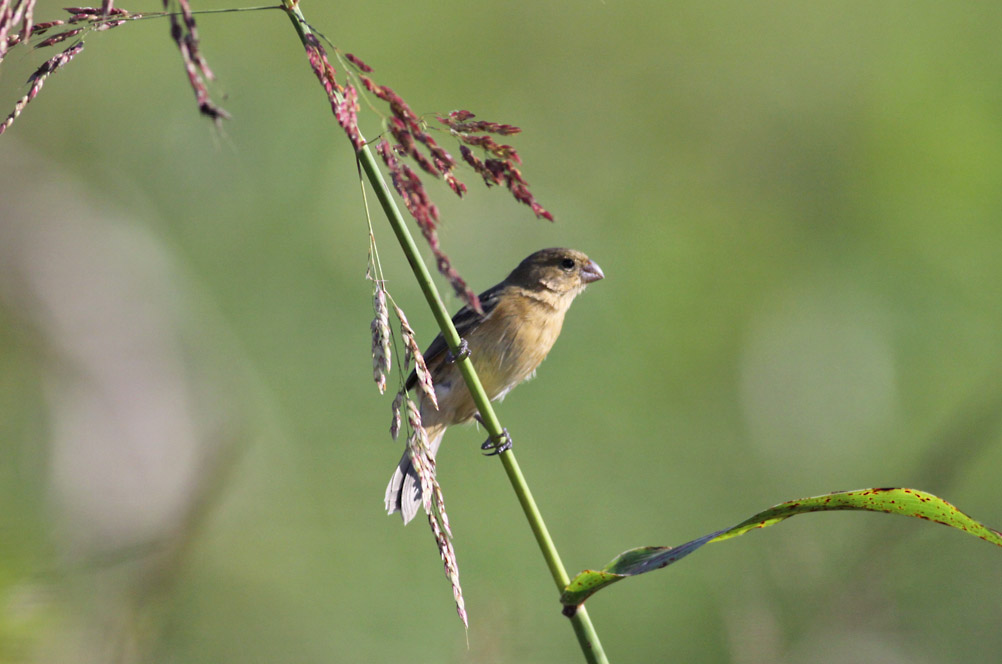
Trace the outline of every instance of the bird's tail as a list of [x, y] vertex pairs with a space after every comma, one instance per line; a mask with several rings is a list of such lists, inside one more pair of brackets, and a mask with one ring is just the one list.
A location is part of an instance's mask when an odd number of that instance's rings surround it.
[[[405, 525], [416, 516], [422, 502], [422, 492], [420, 479], [412, 463], [409, 446], [404, 453], [388, 484], [385, 495], [385, 505], [388, 515], [400, 511]], [[431, 456], [435, 458], [443, 437], [446, 427], [441, 425], [428, 427], [428, 445]]]

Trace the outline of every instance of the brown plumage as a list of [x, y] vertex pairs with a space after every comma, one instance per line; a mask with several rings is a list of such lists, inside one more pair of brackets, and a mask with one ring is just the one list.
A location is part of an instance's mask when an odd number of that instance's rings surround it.
[[[565, 313], [574, 299], [589, 283], [604, 278], [601, 269], [582, 252], [560, 248], [540, 250], [524, 259], [506, 279], [480, 295], [483, 315], [465, 306], [454, 316], [453, 321], [461, 338], [467, 342], [471, 359], [487, 395], [492, 401], [503, 398], [514, 386], [530, 378], [551, 349], [560, 333]], [[424, 356], [432, 376], [439, 407], [438, 411], [424, 395], [420, 402], [422, 420], [427, 431], [431, 454], [435, 456], [447, 426], [469, 422], [478, 412], [456, 363], [452, 362], [443, 338], [439, 334], [429, 346]], [[421, 502], [421, 487], [410, 460], [410, 452], [406, 450], [386, 489], [385, 502], [388, 513], [401, 512], [405, 524], [414, 517]], [[405, 386], [410, 389], [416, 385], [416, 376], [412, 373]]]

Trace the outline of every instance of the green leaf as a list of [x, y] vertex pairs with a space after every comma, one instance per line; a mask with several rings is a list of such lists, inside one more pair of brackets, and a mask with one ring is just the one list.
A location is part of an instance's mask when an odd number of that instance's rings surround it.
[[561, 597], [567, 615], [573, 615], [576, 608], [597, 591], [624, 578], [663, 568], [683, 558], [708, 543], [726, 540], [743, 534], [753, 529], [767, 527], [801, 513], [837, 510], [858, 510], [877, 511], [920, 518], [956, 528], [1002, 547], [1002, 533], [976, 521], [946, 501], [926, 492], [905, 488], [874, 488], [832, 493], [783, 503], [758, 513], [735, 526], [709, 534], [676, 547], [642, 547], [625, 551], [599, 571], [586, 570], [578, 574], [565, 589]]

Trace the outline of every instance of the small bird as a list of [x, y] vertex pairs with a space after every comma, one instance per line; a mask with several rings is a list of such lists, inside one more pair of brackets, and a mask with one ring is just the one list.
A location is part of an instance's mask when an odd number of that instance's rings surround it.
[[[513, 387], [532, 377], [560, 334], [565, 314], [574, 299], [589, 283], [605, 278], [602, 269], [582, 252], [563, 248], [551, 248], [537, 251], [526, 258], [500, 283], [479, 295], [482, 315], [465, 305], [454, 317], [453, 322], [487, 395], [491, 401], [503, 398]], [[429, 450], [434, 458], [448, 426], [469, 422], [480, 414], [443, 337], [440, 333], [425, 350], [424, 357], [433, 380], [438, 410], [423, 393], [420, 398], [420, 414], [427, 433]], [[421, 484], [411, 461], [409, 449], [406, 449], [386, 489], [385, 504], [388, 514], [400, 511], [405, 525], [415, 516], [421, 503]], [[411, 373], [404, 387], [410, 391], [417, 383], [416, 373]]]

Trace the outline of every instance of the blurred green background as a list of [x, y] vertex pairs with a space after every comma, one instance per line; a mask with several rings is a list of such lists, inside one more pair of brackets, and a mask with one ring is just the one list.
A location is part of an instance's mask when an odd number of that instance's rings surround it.
[[[990, 525], [1002, 525], [998, 470], [1002, 465], [1002, 48], [1002, 5], [928, 2], [449, 2], [326, 3], [302, 1], [306, 17], [345, 51], [358, 54], [420, 114], [469, 108], [483, 118], [524, 127], [515, 141], [536, 197], [558, 217], [551, 225], [467, 174], [472, 193], [460, 204], [441, 186], [429, 185], [443, 212], [442, 244], [476, 290], [492, 285], [533, 249], [563, 244], [589, 252], [608, 275], [574, 304], [560, 341], [535, 380], [515, 391], [498, 410], [570, 572], [603, 565], [626, 547], [683, 543], [781, 501], [838, 489], [909, 485], [939, 494]], [[451, 430], [439, 460], [471, 623], [468, 648], [431, 535], [419, 520], [407, 528], [382, 512], [383, 489], [402, 447], [388, 438], [390, 395], [379, 397], [371, 377], [366, 223], [355, 164], [286, 16], [270, 11], [199, 17], [204, 53], [218, 77], [215, 96], [234, 117], [218, 131], [199, 117], [166, 21], [143, 21], [90, 37], [84, 52], [53, 77], [0, 144], [0, 662], [581, 662], [540, 555], [497, 461], [480, 458], [475, 429]], [[617, 585], [588, 602], [607, 651], [615, 662], [986, 662], [1002, 649], [1002, 552], [971, 537], [917, 521], [847, 513], [817, 515], [704, 549], [676, 567]], [[376, 216], [376, 234], [392, 292], [424, 341], [436, 332], [386, 223]], [[18, 48], [0, 68], [3, 113], [27, 90], [23, 81], [49, 54]], [[60, 3], [42, 1], [35, 20], [58, 19]], [[378, 118], [363, 109], [362, 131], [378, 134]], [[118, 3], [131, 11], [156, 10], [158, 2]]]

